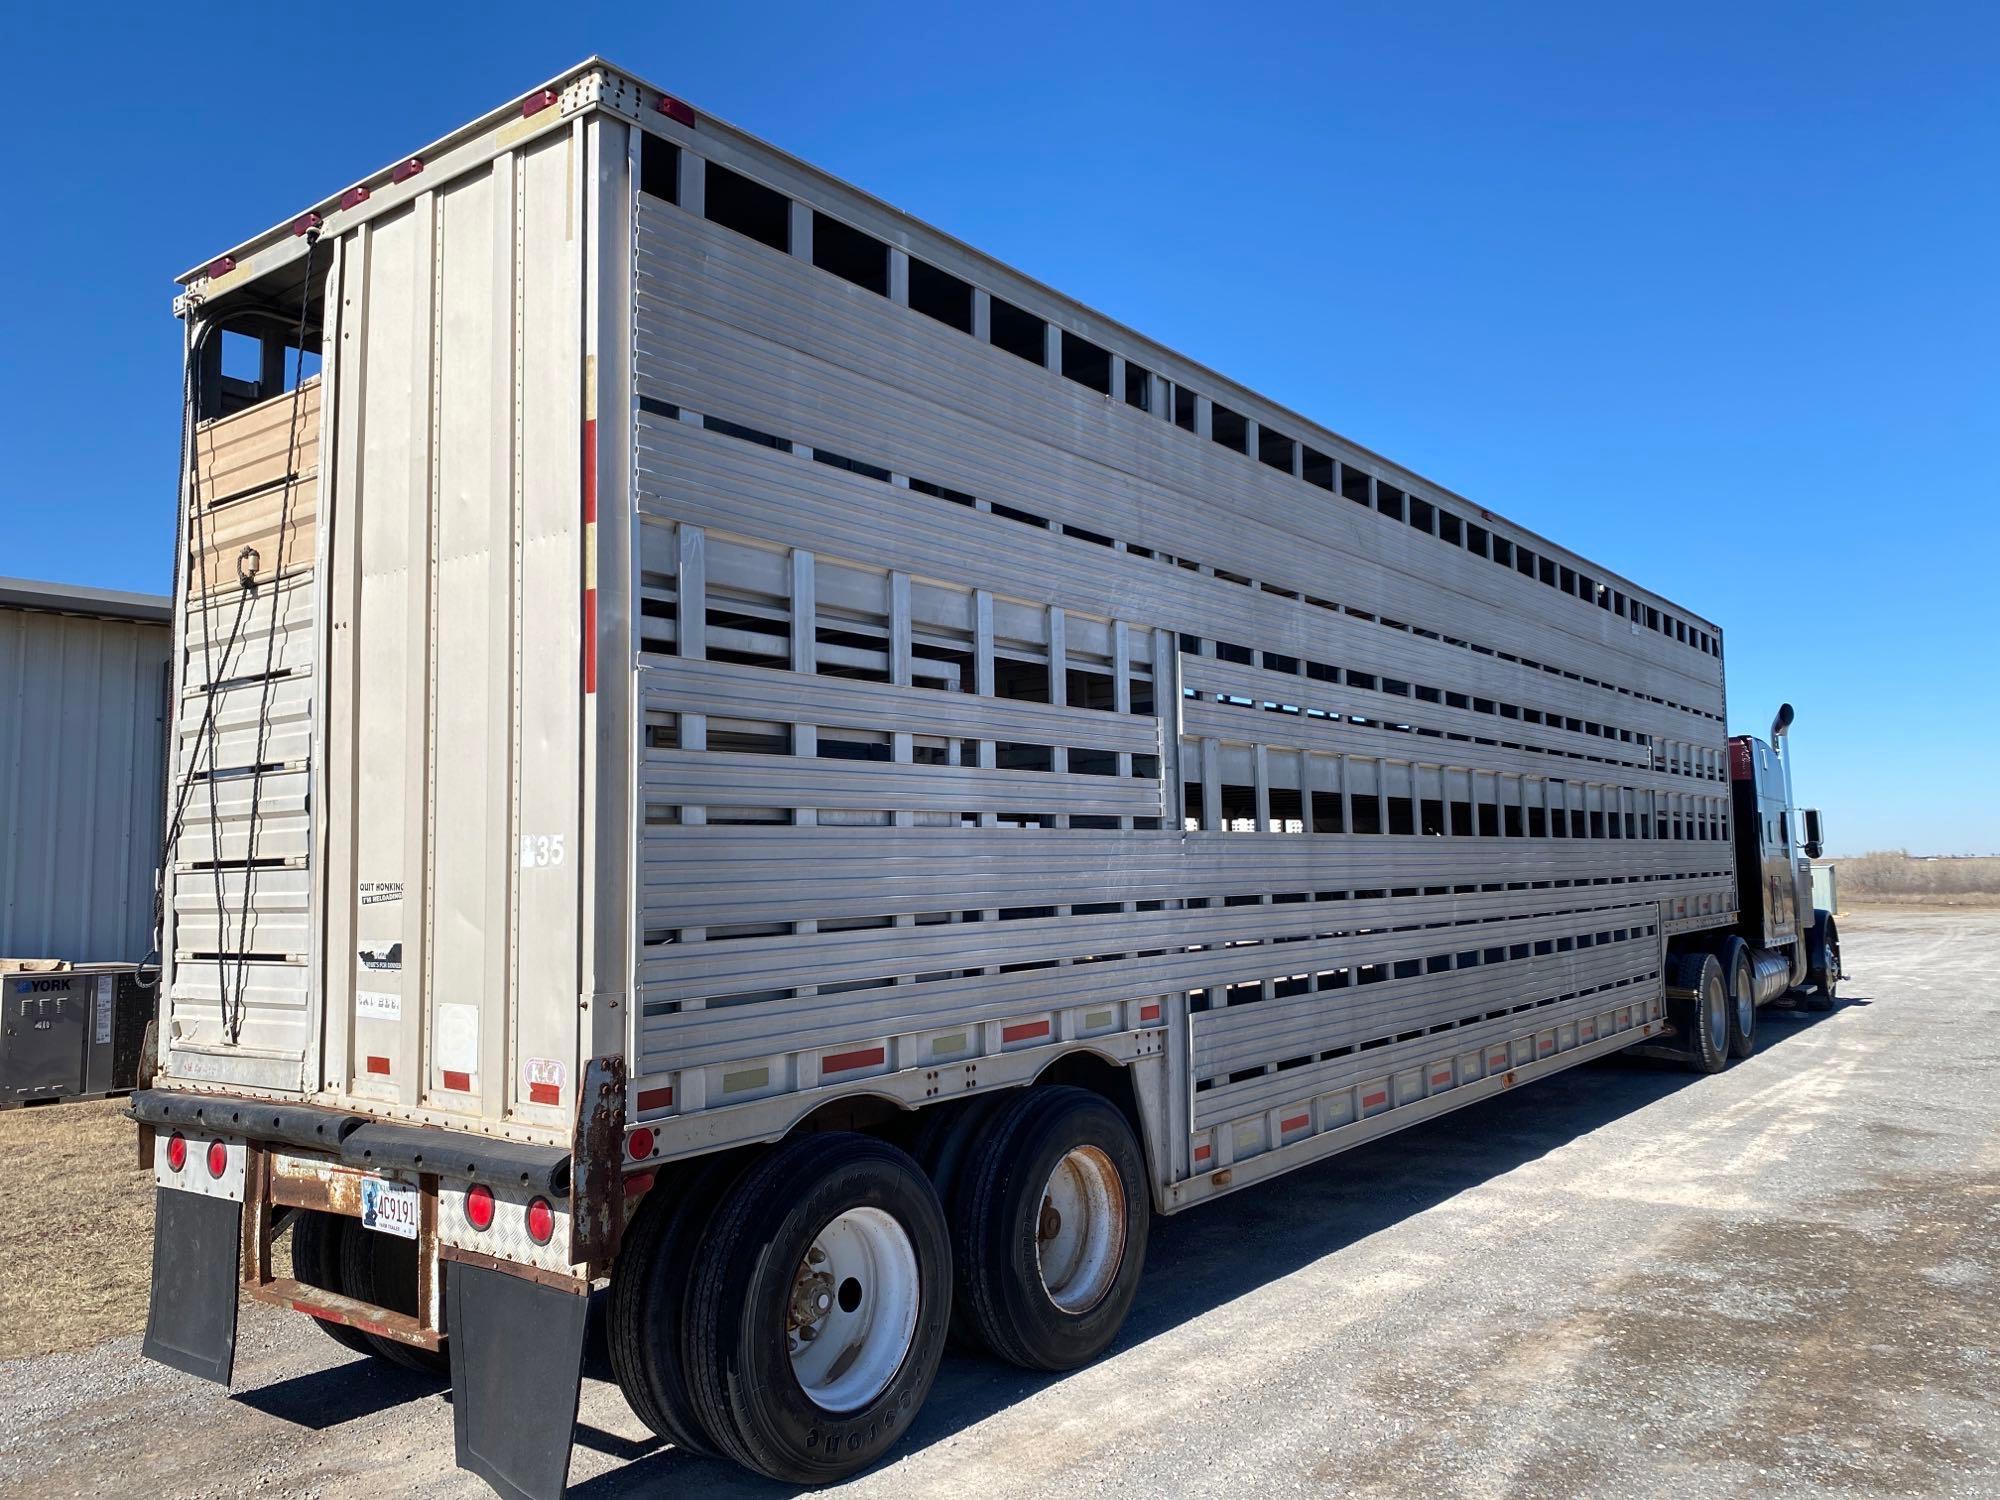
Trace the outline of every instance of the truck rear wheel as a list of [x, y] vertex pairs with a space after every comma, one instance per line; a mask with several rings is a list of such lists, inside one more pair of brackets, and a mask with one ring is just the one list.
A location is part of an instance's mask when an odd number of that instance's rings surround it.
[[[924, 1111], [911, 1144], [911, 1155], [930, 1178], [950, 1220], [962, 1169], [981, 1128], [997, 1109], [1010, 1101], [1005, 1094], [995, 1093], [931, 1107]], [[987, 1347], [964, 1297], [954, 1295], [947, 1342], [956, 1349], [980, 1352]]]
[[1103, 1097], [1083, 1089], [1063, 1086], [1031, 1089], [988, 1120], [964, 1166], [952, 1215], [958, 1290], [983, 1341], [1001, 1358], [1029, 1369], [1068, 1370], [1090, 1361], [1112, 1343], [1130, 1310], [1143, 1266], [1150, 1212], [1147, 1181], [1137, 1141], [1123, 1115]]
[[795, 1484], [825, 1484], [873, 1464], [902, 1436], [930, 1391], [944, 1348], [951, 1293], [950, 1249], [941, 1207], [930, 1181], [908, 1155], [885, 1141], [844, 1132], [796, 1136], [761, 1159], [726, 1195], [695, 1258], [682, 1361], [703, 1425], [724, 1453], [765, 1476]]
[[682, 1363], [687, 1298], [697, 1251], [721, 1198], [742, 1166], [739, 1158], [710, 1159], [663, 1172], [627, 1226], [613, 1270], [606, 1316], [610, 1360], [619, 1386], [636, 1415], [659, 1436], [681, 1449], [712, 1456], [718, 1452], [716, 1441], [703, 1429]]
[[[358, 1221], [345, 1224], [341, 1236], [341, 1289], [344, 1295], [389, 1311], [415, 1316], [418, 1312], [418, 1248], [415, 1241], [365, 1229]], [[444, 1345], [431, 1351], [365, 1331], [362, 1336], [373, 1353], [401, 1367], [440, 1378], [449, 1376], [449, 1359]]]
[[1808, 988], [1805, 1001], [1808, 1011], [1831, 1011], [1837, 1003], [1837, 988], [1841, 963], [1837, 925], [1829, 911], [1815, 910], [1814, 921], [1807, 938]]
[[1730, 1017], [1729, 1053], [1735, 1058], [1747, 1058], [1754, 1052], [1758, 1017], [1755, 990], [1755, 973], [1748, 946], [1741, 938], [1730, 937], [1723, 944], [1720, 957], [1726, 978]]
[[1674, 960], [1675, 987], [1688, 993], [1676, 1001], [1677, 1016], [1690, 1048], [1689, 1066], [1700, 1073], [1720, 1073], [1729, 1062], [1732, 1027], [1729, 1000], [1722, 966], [1713, 953], [1687, 953]]
[[[343, 1241], [349, 1220], [339, 1215], [308, 1209], [293, 1209], [291, 1216], [291, 1260], [294, 1279], [309, 1287], [344, 1295], [341, 1274]], [[355, 1352], [366, 1355], [376, 1352], [360, 1329], [314, 1317], [311, 1321], [338, 1343]]]

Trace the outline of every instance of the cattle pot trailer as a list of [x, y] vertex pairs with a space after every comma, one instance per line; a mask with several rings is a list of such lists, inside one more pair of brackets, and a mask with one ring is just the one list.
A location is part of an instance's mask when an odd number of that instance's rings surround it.
[[[1722, 633], [1710, 622], [1364, 449], [602, 61], [591, 60], [182, 276], [188, 463], [175, 597], [175, 790], [188, 808], [168, 853], [156, 1074], [132, 1107], [160, 1190], [147, 1354], [227, 1383], [239, 1293], [302, 1312], [351, 1349], [451, 1376], [459, 1460], [511, 1496], [564, 1488], [588, 1294], [607, 1285], [611, 1363], [637, 1415], [666, 1439], [798, 1484], [835, 1480], [889, 1451], [928, 1393], [950, 1325], [1026, 1368], [1071, 1369], [1108, 1347], [1136, 1293], [1150, 1221], [1612, 1052], [1663, 1045], [1716, 1069], [1753, 1037], [1757, 994], [1839, 971], [1770, 905], [1745, 927], [1742, 787], [1725, 727]], [[1759, 860], [1796, 863], [1787, 823]]]

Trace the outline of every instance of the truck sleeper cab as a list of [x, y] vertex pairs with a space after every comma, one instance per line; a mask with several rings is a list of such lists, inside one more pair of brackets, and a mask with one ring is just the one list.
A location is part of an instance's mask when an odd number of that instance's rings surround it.
[[795, 1484], [831, 1481], [886, 1454], [924, 1401], [950, 1331], [1028, 1369], [1072, 1369], [1108, 1347], [1135, 1297], [1151, 1220], [1619, 1049], [1661, 1047], [1712, 1069], [1749, 1037], [1732, 1009], [1766, 950], [1741, 928], [1720, 635], [1713, 625], [1309, 422], [597, 59], [184, 275], [190, 445], [176, 609], [177, 750], [156, 1076], [132, 1106], [161, 1191], [147, 1353], [227, 1382], [239, 1292], [309, 1314], [345, 1345], [451, 1375], [459, 1460], [511, 1496], [561, 1493], [589, 1293], [606, 1290], [610, 1362], [635, 1413], [665, 1439]]

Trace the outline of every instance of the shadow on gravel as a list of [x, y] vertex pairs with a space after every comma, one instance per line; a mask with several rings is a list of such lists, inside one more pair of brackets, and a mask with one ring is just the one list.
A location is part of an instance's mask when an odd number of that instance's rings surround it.
[[[1614, 1056], [1479, 1103], [1186, 1213], [1153, 1220], [1144, 1283], [1113, 1354], [1146, 1341], [1258, 1287], [1540, 1157], [1581, 1136], [1704, 1080], [1677, 1062]], [[955, 1352], [948, 1354], [932, 1393], [897, 1454], [918, 1452], [1063, 1379]], [[645, 1458], [570, 1487], [578, 1500], [613, 1500], [666, 1493], [668, 1484], [697, 1485], [705, 1500], [791, 1495], [794, 1489], [757, 1478], [730, 1464], [663, 1447]], [[1866, 999], [1843, 997], [1834, 1012], [1768, 1007], [1760, 1011], [1758, 1054], [1781, 1046]]]
[[233, 1393], [231, 1399], [264, 1414], [314, 1430], [324, 1430], [447, 1391], [448, 1382], [358, 1355], [345, 1363], [266, 1386]]

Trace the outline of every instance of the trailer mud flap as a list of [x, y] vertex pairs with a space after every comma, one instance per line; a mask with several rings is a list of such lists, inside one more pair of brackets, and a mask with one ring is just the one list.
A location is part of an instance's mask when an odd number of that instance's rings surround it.
[[580, 1394], [581, 1366], [588, 1298], [485, 1267], [455, 1261], [447, 1278], [456, 1455], [458, 1465], [483, 1478], [509, 1500], [557, 1500], [564, 1493]]
[[156, 1191], [154, 1251], [147, 1326], [142, 1351], [146, 1357], [189, 1374], [227, 1386], [232, 1378], [237, 1325], [242, 1204], [160, 1186]]

